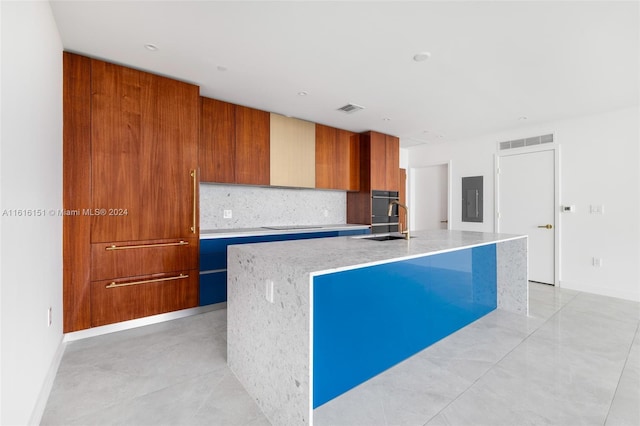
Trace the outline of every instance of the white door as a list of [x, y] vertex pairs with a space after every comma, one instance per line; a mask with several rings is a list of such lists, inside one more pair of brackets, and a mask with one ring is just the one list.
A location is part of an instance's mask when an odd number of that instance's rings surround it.
[[555, 285], [555, 168], [554, 151], [550, 150], [522, 154], [503, 156], [499, 157], [498, 192], [498, 229], [499, 233], [522, 234], [528, 234], [529, 280]]
[[412, 169], [410, 177], [411, 198], [413, 206], [412, 229], [417, 230], [444, 229], [448, 229], [448, 164], [432, 166]]

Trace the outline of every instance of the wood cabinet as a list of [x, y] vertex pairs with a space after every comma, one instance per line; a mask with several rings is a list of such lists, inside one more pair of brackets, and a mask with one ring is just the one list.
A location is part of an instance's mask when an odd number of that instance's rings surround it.
[[242, 106], [236, 106], [236, 176], [235, 183], [242, 184], [269, 185], [270, 181], [270, 113]]
[[203, 97], [201, 97], [200, 122], [199, 163], [201, 173], [201, 181], [206, 182], [247, 184], [256, 185], [269, 185], [270, 177], [270, 113]]
[[350, 191], [357, 191], [360, 186], [360, 158], [359, 135], [352, 132], [323, 125], [316, 123], [315, 153], [316, 169], [316, 176], [315, 187], [323, 189], [336, 189]]
[[376, 190], [397, 191], [399, 188], [398, 180], [399, 158], [399, 138], [375, 132], [366, 132], [363, 137], [365, 148], [368, 143], [370, 152], [370, 163], [371, 189]]
[[199, 155], [200, 177], [202, 182], [235, 183], [235, 164], [236, 160], [235, 147], [235, 117], [236, 105], [213, 99], [201, 97], [201, 109]]
[[[64, 208], [79, 211], [63, 223], [64, 259], [64, 332], [71, 331], [197, 305], [198, 234], [197, 163], [199, 104], [198, 87], [189, 84], [101, 61], [64, 53], [64, 123], [64, 167], [65, 173]], [[179, 268], [181, 274], [196, 277], [172, 279]], [[85, 177], [83, 181], [71, 180], [80, 176]], [[75, 265], [75, 258], [81, 258], [80, 265]]]
[[400, 190], [399, 175], [399, 138], [372, 131], [360, 134], [360, 191], [347, 193], [347, 223], [372, 224], [371, 190], [387, 191], [396, 191]]
[[316, 179], [315, 166], [315, 123], [271, 113], [270, 118], [270, 185], [277, 186], [284, 186], [314, 188]]

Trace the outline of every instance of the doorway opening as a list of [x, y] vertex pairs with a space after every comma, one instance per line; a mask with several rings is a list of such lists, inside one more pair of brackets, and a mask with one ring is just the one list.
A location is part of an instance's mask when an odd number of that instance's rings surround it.
[[418, 230], [450, 229], [450, 214], [451, 210], [450, 201], [450, 182], [451, 164], [449, 162], [410, 169], [409, 179], [410, 183], [411, 217], [411, 229]]

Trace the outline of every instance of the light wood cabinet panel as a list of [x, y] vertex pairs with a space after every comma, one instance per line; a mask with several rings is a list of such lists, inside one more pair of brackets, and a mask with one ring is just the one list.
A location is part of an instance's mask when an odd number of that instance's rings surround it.
[[198, 112], [198, 87], [188, 84], [92, 59], [92, 160], [92, 208], [110, 212], [114, 209], [126, 209], [126, 214], [92, 215], [91, 242], [125, 241], [183, 237], [188, 234], [197, 235], [193, 218], [194, 205], [198, 201], [194, 197], [192, 171], [197, 170]]
[[199, 147], [199, 165], [201, 173], [200, 179], [204, 182], [235, 183], [236, 156], [235, 151], [236, 142], [235, 129], [235, 104], [202, 97], [201, 102], [200, 136]]
[[238, 105], [236, 107], [236, 170], [235, 175], [237, 184], [269, 185], [270, 181], [270, 113]]
[[316, 183], [315, 160], [315, 124], [310, 122], [271, 113], [270, 118], [270, 185], [314, 188]]

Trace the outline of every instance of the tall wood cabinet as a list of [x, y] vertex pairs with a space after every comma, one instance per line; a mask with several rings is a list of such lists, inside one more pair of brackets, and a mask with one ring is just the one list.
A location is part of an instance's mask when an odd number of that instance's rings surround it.
[[399, 138], [372, 131], [360, 134], [360, 187], [358, 192], [347, 192], [347, 223], [372, 224], [372, 190], [389, 191], [399, 191], [400, 187], [399, 178]]
[[201, 170], [201, 181], [206, 182], [247, 184], [252, 185], [270, 185], [270, 113], [209, 98], [201, 97], [201, 112], [199, 155], [199, 163]]
[[65, 332], [196, 306], [198, 302], [198, 156], [199, 90], [197, 86], [69, 53], [64, 53], [64, 209], [78, 213], [64, 218], [64, 326]]

